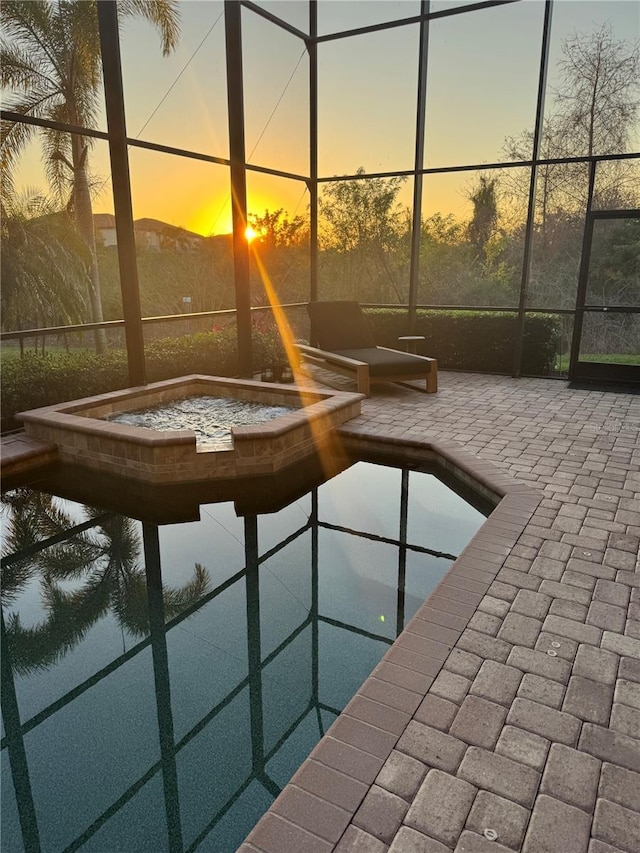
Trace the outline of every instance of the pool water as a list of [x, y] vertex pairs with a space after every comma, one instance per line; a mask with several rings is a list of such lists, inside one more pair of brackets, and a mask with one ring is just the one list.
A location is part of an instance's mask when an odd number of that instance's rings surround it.
[[239, 517], [232, 502], [201, 505], [199, 521], [158, 526], [22, 488], [3, 496], [2, 639], [2, 849], [10, 853], [21, 850], [114, 852], [235, 851], [486, 518], [433, 474], [360, 461], [276, 513]]
[[202, 395], [189, 397], [169, 403], [163, 403], [144, 409], [122, 412], [105, 417], [107, 421], [157, 430], [173, 430], [192, 429], [196, 435], [196, 444], [203, 446], [213, 445], [221, 447], [232, 446], [232, 427], [245, 425], [262, 424], [296, 410], [292, 407], [261, 404], [246, 400]]

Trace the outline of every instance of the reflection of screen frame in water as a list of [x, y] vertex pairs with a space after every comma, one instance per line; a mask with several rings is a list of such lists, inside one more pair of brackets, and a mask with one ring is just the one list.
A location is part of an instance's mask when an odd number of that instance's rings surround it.
[[[283, 651], [309, 630], [312, 653], [312, 696], [315, 712], [310, 706], [281, 733], [272, 749], [266, 751], [264, 733], [252, 721], [251, 732], [251, 779], [257, 779], [275, 797], [280, 786], [269, 780], [267, 765], [309, 713], [317, 715], [320, 737], [326, 730], [326, 715], [337, 715], [341, 709], [322, 705], [318, 689], [320, 666], [317, 649], [323, 625], [340, 632], [347, 630], [364, 642], [372, 641], [387, 649], [406, 621], [404, 610], [406, 554], [412, 547], [406, 540], [406, 502], [408, 494], [409, 469], [401, 473], [400, 531], [398, 541], [398, 579], [397, 608], [394, 620], [390, 620], [377, 631], [368, 630], [322, 614], [320, 609], [318, 535], [323, 528], [335, 530], [335, 525], [324, 524], [319, 517], [317, 482], [312, 485], [310, 519], [287, 539], [261, 555], [258, 549], [258, 527], [255, 508], [236, 501], [236, 509], [251, 510], [242, 513], [245, 536], [245, 567], [208, 594], [205, 599], [169, 622], [165, 620], [159, 530], [155, 523], [144, 521], [142, 525], [147, 582], [147, 597], [149, 617], [149, 635], [123, 656], [128, 661], [144, 648], [151, 647], [161, 756], [156, 772], [162, 772], [169, 839], [181, 837], [178, 768], [177, 760], [179, 751], [194, 735], [187, 734], [176, 743], [172, 715], [168, 641], [168, 632], [244, 577], [247, 606], [247, 652], [249, 664], [248, 674], [231, 692], [236, 697], [246, 689], [250, 697], [251, 719], [262, 712], [264, 678], [268, 678], [269, 668]], [[311, 606], [305, 619], [273, 650], [265, 656], [261, 651], [260, 589], [262, 566], [290, 544], [298, 536], [308, 530], [311, 537]], [[85, 685], [78, 685], [49, 708], [43, 709], [22, 724], [15, 702], [15, 714], [8, 714], [6, 743], [12, 756], [21, 752], [24, 756], [20, 778], [29, 782], [29, 770], [24, 745], [24, 735], [91, 687], [99, 679], [109, 675], [120, 666], [114, 659], [103, 674], [95, 673]], [[225, 699], [212, 708], [196, 728], [206, 728], [232, 700]], [[27, 800], [26, 812], [36, 813], [30, 786], [22, 790], [17, 779], [16, 793]], [[385, 538], [369, 532], [342, 529], [340, 535], [347, 533], [385, 542]], [[3, 680], [8, 688], [3, 697], [15, 695], [14, 678], [3, 670]], [[211, 829], [233, 804], [227, 802], [212, 818], [207, 826]], [[373, 454], [368, 454], [368, 462], [382, 462]], [[125, 803], [136, 794], [125, 792]], [[5, 664], [11, 659], [9, 653], [3, 656]], [[425, 468], [415, 463], [413, 470]], [[5, 641], [5, 627], [3, 621], [3, 645]], [[370, 669], [359, 676], [366, 677]]]

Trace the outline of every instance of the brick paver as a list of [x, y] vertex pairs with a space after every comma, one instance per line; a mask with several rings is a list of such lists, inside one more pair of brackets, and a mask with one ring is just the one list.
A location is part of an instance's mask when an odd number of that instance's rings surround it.
[[495, 748], [496, 752], [535, 769], [541, 771], [544, 767], [549, 747], [549, 740], [540, 736], [516, 727], [506, 725], [502, 730]]
[[405, 819], [406, 824], [443, 843], [452, 846], [457, 840], [465, 824], [466, 819], [476, 796], [477, 790], [473, 785], [446, 773], [434, 769], [429, 772], [410, 808]]
[[[313, 752], [313, 760], [336, 774], [316, 768], [297, 777], [301, 792], [290, 795], [256, 827], [249, 840], [255, 850], [336, 850], [340, 853], [504, 853], [605, 853], [640, 850], [640, 397], [631, 394], [571, 389], [563, 382], [441, 372], [439, 393], [431, 395], [389, 386], [363, 402], [362, 415], [348, 425], [349, 436], [382, 437], [429, 443], [479, 482], [496, 484], [507, 497], [418, 614], [418, 620], [375, 670], [375, 678], [389, 686], [363, 687], [357, 700]], [[332, 779], [337, 783], [325, 808], [312, 809]], [[349, 807], [345, 777], [358, 781]], [[287, 843], [277, 847], [277, 831], [289, 833]], [[350, 807], [351, 822], [334, 841]], [[327, 827], [317, 826], [319, 815], [326, 816]]]
[[540, 791], [589, 812], [594, 808], [600, 773], [601, 762], [587, 754], [560, 744], [554, 743], [551, 748], [542, 780]]

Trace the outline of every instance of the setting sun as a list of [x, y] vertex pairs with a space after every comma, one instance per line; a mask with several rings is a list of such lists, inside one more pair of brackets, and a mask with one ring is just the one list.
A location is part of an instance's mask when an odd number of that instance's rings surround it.
[[249, 225], [245, 230], [245, 235], [247, 242], [251, 243], [255, 238], [259, 236], [257, 232]]

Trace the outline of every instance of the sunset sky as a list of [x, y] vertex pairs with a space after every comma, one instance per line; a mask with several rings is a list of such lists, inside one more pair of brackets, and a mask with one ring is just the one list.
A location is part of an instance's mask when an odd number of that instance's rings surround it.
[[[502, 146], [507, 135], [516, 136], [533, 125], [544, 2], [526, 0], [508, 6], [482, 10], [432, 22], [429, 55], [425, 167], [503, 161]], [[361, 166], [369, 173], [413, 168], [417, 74], [418, 26], [414, 25], [319, 45], [319, 172], [324, 176], [352, 174]], [[130, 20], [122, 27], [122, 58], [128, 133], [131, 137], [228, 158], [223, 3], [206, 0], [181, 1], [182, 34], [177, 52], [163, 59], [157, 35], [147, 22]], [[303, 42], [243, 8], [246, 144], [249, 162], [304, 175], [309, 171], [308, 90], [309, 63]], [[130, 164], [135, 218], [151, 217], [204, 234], [227, 232], [231, 229], [228, 168], [131, 147]], [[563, 40], [575, 31], [589, 33], [609, 20], [617, 38], [637, 39], [640, 31], [640, 5], [632, 0], [559, 0], [554, 4], [550, 87]], [[419, 0], [320, 0], [319, 33], [328, 33], [418, 13]], [[304, 182], [248, 173], [248, 210], [257, 214], [283, 207], [290, 216], [307, 212], [308, 196]], [[437, 212], [468, 216], [465, 192], [474, 176], [464, 174], [432, 177], [425, 182], [424, 216]], [[107, 144], [97, 141], [91, 167], [104, 187], [95, 201], [95, 212], [113, 212]], [[39, 160], [39, 145], [30, 146], [18, 179], [24, 185], [46, 187]], [[307, 3], [295, 0], [261, 4], [300, 28], [305, 28]], [[412, 183], [407, 180], [399, 201], [411, 203]], [[433, 2], [433, 11], [454, 3]], [[99, 128], [107, 129], [103, 115]], [[549, 93], [547, 110], [554, 100]]]

